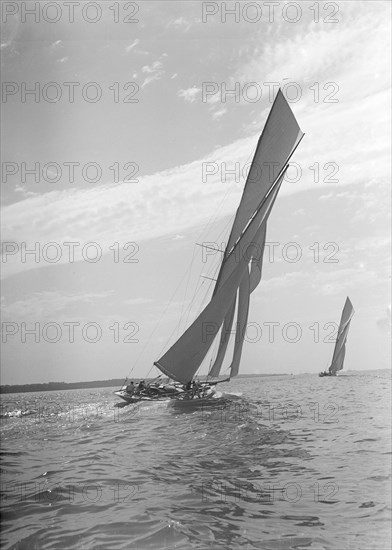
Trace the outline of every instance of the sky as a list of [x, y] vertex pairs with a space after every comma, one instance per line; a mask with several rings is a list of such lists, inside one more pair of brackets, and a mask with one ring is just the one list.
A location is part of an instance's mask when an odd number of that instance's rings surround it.
[[378, 1], [243, 3], [146, 0], [138, 2], [75, 2], [73, 14], [64, 2], [38, 3], [34, 13], [29, 2], [2, 2], [2, 76], [2, 215], [2, 384], [93, 380], [158, 374], [152, 366], [196, 316], [209, 298], [221, 257], [220, 251], [198, 245], [224, 248], [245, 181], [246, 171], [279, 85], [305, 133], [269, 218], [262, 281], [252, 297], [240, 373], [315, 373], [328, 367], [333, 352], [334, 334], [347, 295], [356, 309], [348, 339], [345, 368], [358, 370], [390, 368], [390, 2]]

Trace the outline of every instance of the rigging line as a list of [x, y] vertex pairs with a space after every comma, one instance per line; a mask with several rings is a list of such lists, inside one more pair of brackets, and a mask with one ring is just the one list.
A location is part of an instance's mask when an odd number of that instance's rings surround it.
[[301, 142], [305, 134], [303, 133], [297, 143], [293, 148], [291, 152], [282, 167], [268, 191], [261, 202], [258, 206], [254, 213], [251, 217], [243, 230], [243, 231], [231, 248], [227, 255], [230, 255], [234, 248], [239, 242], [246, 231], [251, 222], [255, 218], [270, 195], [272, 195], [273, 190], [275, 189], [280, 178], [283, 176], [282, 184], [283, 182], [285, 173], [289, 167], [289, 161]]
[[[261, 134], [258, 139], [256, 144], [252, 151], [248, 156], [246, 162], [244, 166], [246, 166], [250, 165], [250, 167], [246, 174], [244, 183], [242, 190], [242, 194], [244, 193], [248, 179], [258, 148], [260, 140], [261, 140], [262, 134]], [[232, 214], [233, 222], [237, 214], [238, 209], [240, 205], [241, 204], [239, 204], [236, 211]], [[228, 236], [228, 241], [230, 237], [230, 233]], [[241, 196], [240, 203], [242, 198]]]
[[[228, 232], [227, 230], [233, 225], [234, 219], [235, 214], [233, 214], [229, 216], [228, 220], [225, 225], [221, 230], [217, 237], [217, 240], [223, 240], [223, 236], [226, 235], [228, 238]], [[225, 247], [226, 248], [228, 240], [226, 238]]]
[[206, 282], [203, 280], [200, 285], [194, 293], [192, 298], [189, 303], [186, 309], [186, 317], [185, 319], [183, 333], [186, 330], [189, 317], [191, 311], [193, 306], [196, 299], [196, 297], [201, 289], [202, 285]]
[[[199, 287], [195, 292], [189, 304], [184, 313], [186, 312], [185, 324], [184, 325], [184, 331], [187, 326], [188, 320], [197, 295], [201, 287]], [[207, 270], [207, 274], [212, 276], [215, 280], [215, 276], [220, 266], [220, 262], [216, 265], [208, 268]], [[203, 265], [199, 273], [199, 279], [202, 277]], [[211, 282], [210, 285], [207, 290], [207, 294], [211, 287]], [[202, 301], [202, 304], [205, 299], [205, 296]], [[195, 244], [194, 250], [196, 250], [196, 246]], [[224, 230], [225, 231], [227, 227], [225, 227]], [[199, 314], [201, 310], [200, 308], [199, 312]]]
[[[182, 307], [181, 315], [181, 319], [183, 319], [183, 312], [185, 316], [185, 312], [186, 314], [185, 322], [184, 325], [184, 332], [187, 327], [188, 320], [197, 295], [201, 287], [198, 287], [184, 312]], [[211, 269], [211, 267], [207, 269], [207, 274], [209, 275], [213, 275], [213, 269], [215, 273], [216, 273], [218, 269], [218, 266], [213, 266]], [[202, 273], [203, 269], [202, 265], [198, 276], [198, 285], [200, 281], [200, 280], [203, 276]], [[207, 290], [207, 294], [209, 292], [210, 286], [209, 286]], [[197, 249], [195, 244], [194, 251], [194, 253]], [[202, 301], [202, 304], [205, 299], [205, 296]], [[205, 278], [209, 279], [209, 277]]]
[[204, 233], [207, 234], [210, 228], [213, 224], [217, 218], [222, 207], [228, 196], [233, 190], [229, 188], [226, 192], [221, 201], [219, 205], [216, 209], [214, 213], [211, 214], [210, 218], [206, 223], [200, 233], [197, 239], [197, 241], [201, 239]]
[[[276, 186], [278, 181], [282, 176], [282, 184], [284, 180], [285, 171], [288, 169], [290, 160], [303, 138], [305, 134], [301, 132], [302, 134], [290, 153], [274, 181], [272, 185], [257, 208], [240, 235], [229, 251], [226, 249], [224, 257], [222, 262], [222, 266], [226, 261], [229, 256], [240, 241], [251, 222], [261, 209], [264, 204], [271, 193]], [[215, 289], [217, 289], [220, 278], [220, 274], [219, 274], [217, 282]], [[236, 214], [236, 216], [238, 212], [238, 208]], [[230, 242], [231, 233], [229, 239]]]
[[[191, 301], [187, 308], [187, 315], [185, 320], [184, 329], [183, 333], [187, 329], [188, 319], [197, 296], [202, 287], [205, 283], [205, 280], [203, 280], [200, 285], [197, 289], [193, 296]], [[212, 285], [212, 281], [210, 279], [208, 286], [199, 306], [198, 313], [197, 311], [196, 317], [199, 315], [206, 301], [206, 298], [210, 290]], [[173, 331], [165, 345], [167, 345], [173, 336], [174, 332], [175, 332], [176, 328], [179, 329], [179, 325], [181, 322], [181, 318], [179, 323]], [[218, 271], [219, 265], [214, 267], [214, 275]], [[163, 350], [166, 347], [164, 346]]]
[[196, 317], [198, 317], [203, 309], [205, 306], [206, 308], [207, 297], [209, 293], [211, 288], [212, 282], [210, 279], [207, 284], [207, 288], [203, 298], [202, 299], [197, 312]]
[[[218, 217], [219, 213], [222, 208], [224, 203], [229, 195], [233, 192], [233, 188], [229, 187], [226, 192], [220, 204], [210, 218], [206, 223], [201, 230], [199, 235], [196, 240], [203, 240], [203, 234], [207, 234], [208, 229]], [[217, 238], [220, 239], [224, 233], [226, 233], [228, 227], [232, 224], [233, 220], [233, 215], [231, 215], [223, 228], [220, 232]], [[185, 327], [186, 327], [191, 309], [192, 308], [197, 291], [196, 291], [190, 303], [185, 323]], [[180, 317], [180, 321], [178, 325], [178, 331], [179, 331], [184, 311], [183, 306], [182, 307]], [[183, 304], [185, 303], [186, 295], [189, 283], [190, 277], [190, 270], [187, 283], [184, 300]], [[190, 268], [193, 264], [195, 254], [196, 246], [194, 248]], [[249, 159], [251, 158], [257, 148], [257, 144], [253, 152], [248, 155], [247, 164]], [[216, 274], [218, 267], [213, 268]], [[201, 275], [201, 271], [199, 272], [199, 279]]]
[[[208, 226], [212, 226], [213, 222], [217, 219], [219, 213], [222, 208], [224, 203], [229, 195], [233, 192], [233, 188], [230, 186], [227, 190], [215, 212], [210, 217], [210, 218], [206, 223], [201, 230], [197, 240], [203, 239], [202, 238], [203, 233], [207, 233]], [[204, 282], [204, 280], [199, 288], [195, 293], [192, 299], [189, 307], [185, 325], [187, 324], [190, 312], [196, 296]], [[220, 232], [219, 236], [226, 232], [227, 228], [230, 224], [233, 216], [231, 215], [224, 228]], [[166, 308], [156, 326], [153, 332], [154, 333], [163, 316], [166, 312], [167, 308]], [[187, 271], [188, 272], [193, 264], [194, 258], [194, 253], [193, 253], [191, 262], [190, 266]], [[254, 153], [257, 148], [257, 143], [253, 153], [248, 154], [248, 159], [250, 159]], [[152, 336], [152, 334], [150, 338], [147, 342], [141, 353], [143, 353], [145, 348], [149, 342]], [[172, 297], [167, 307], [169, 306], [174, 296], [177, 291], [178, 287]], [[168, 341], [172, 338], [174, 331], [173, 331], [165, 345], [167, 345]], [[218, 271], [219, 265], [214, 268], [216, 273]], [[181, 281], [181, 283], [186, 274], [185, 273]], [[194, 248], [194, 252], [196, 248], [196, 244]], [[165, 347], [164, 347], [159, 355], [160, 355]], [[137, 360], [137, 362], [140, 358], [140, 355]], [[208, 287], [207, 292], [210, 291]], [[181, 317], [180, 322], [181, 324]]]
[[[186, 315], [185, 320], [184, 327], [184, 331], [187, 325], [188, 319], [199, 289], [199, 288], [194, 292], [192, 297], [187, 307], [184, 309], [191, 276], [191, 270], [190, 268], [188, 275], [184, 297], [183, 304], [182, 302], [181, 312], [179, 320], [177, 327], [178, 332], [180, 331], [181, 323], [184, 319], [185, 314]], [[197, 242], [194, 247], [190, 266], [191, 268], [193, 264], [195, 259], [195, 255], [197, 248], [196, 249]], [[207, 273], [210, 275], [213, 269], [217, 273], [217, 267], [213, 265], [212, 269], [210, 266], [207, 270]], [[199, 271], [198, 280], [202, 277], [203, 265], [202, 265]]]
[[[205, 304], [206, 298], [210, 290], [213, 283], [211, 279], [208, 284], [208, 287], [204, 296], [200, 304], [197, 312], [196, 317], [200, 314]], [[188, 309], [188, 314], [186, 320], [186, 324], [187, 324], [190, 312], [196, 297], [196, 294], [195, 294]], [[218, 271], [219, 267], [219, 264], [213, 268], [215, 271], [210, 273], [209, 271], [206, 272], [212, 275], [213, 275], [213, 279], [215, 279], [215, 276]]]
[[[239, 244], [251, 225], [253, 221], [257, 216], [269, 198], [278, 187], [279, 181], [282, 180], [281, 183], [283, 183], [285, 174], [290, 164], [286, 164], [280, 171], [273, 184], [270, 188], [267, 193], [259, 204], [256, 210], [249, 220], [242, 232], [232, 246], [229, 251], [225, 250], [225, 255], [222, 262], [222, 267], [228, 259], [233, 253], [236, 248]], [[221, 271], [220, 270], [218, 277], [215, 288], [214, 293], [218, 287], [218, 283], [220, 282]], [[295, 147], [293, 151], [294, 153]]]
[[[162, 347], [161, 352], [160, 350], [159, 356], [161, 356], [164, 350], [168, 345], [170, 341], [173, 337], [174, 333], [178, 330], [178, 322]], [[204, 281], [202, 281], [202, 283], [197, 291], [198, 293], [204, 283]]]
[[[211, 214], [210, 218], [206, 223], [201, 231], [200, 235], [199, 235], [197, 240], [201, 239], [202, 238], [203, 232], [207, 230], [208, 226], [211, 225], [211, 226], [218, 216], [219, 213], [222, 208], [224, 203], [229, 195], [234, 192], [233, 191], [233, 187], [229, 186], [218, 207], [216, 208], [215, 213]], [[249, 154], [247, 160], [245, 164], [245, 167], [248, 163], [249, 159], [253, 157], [257, 148], [257, 143], [256, 145], [253, 152]]]
[[[192, 298], [184, 312], [183, 305], [182, 308], [181, 316], [177, 326], [179, 331], [181, 323], [184, 319], [185, 312], [186, 314], [184, 326], [184, 332], [187, 327], [188, 319], [197, 296], [200, 290], [202, 285], [200, 285], [193, 294]], [[199, 284], [202, 274], [203, 266], [202, 266], [199, 273], [198, 278], [198, 284]], [[213, 267], [212, 269], [215, 269], [215, 273], [217, 271], [217, 267]], [[194, 253], [196, 250], [196, 245], [194, 248]], [[210, 274], [210, 270], [206, 270], [208, 271], [206, 272]], [[205, 283], [204, 279], [201, 283]], [[202, 299], [205, 300], [205, 297]], [[170, 339], [172, 336], [171, 334]], [[208, 293], [208, 288], [207, 291]]]
[[[223, 235], [226, 234], [228, 229], [232, 223], [232, 216], [230, 216], [230, 217], [223, 228], [221, 230], [217, 237], [217, 241], [223, 239]], [[214, 276], [217, 272], [220, 266], [222, 260], [218, 260], [220, 261], [215, 265], [208, 267], [206, 273], [210, 276], [214, 277]], [[202, 275], [203, 267], [203, 265], [199, 275], [200, 278]], [[196, 245], [198, 244], [197, 242]], [[204, 245], [199, 245], [202, 246]]]
[[[201, 288], [201, 286], [199, 286], [193, 294], [193, 296], [184, 312], [184, 316], [186, 312], [186, 316], [184, 326], [184, 331], [186, 330], [189, 317], [191, 311], [195, 301], [198, 293]], [[198, 285], [202, 276], [201, 271], [200, 271], [198, 279]], [[181, 320], [183, 320], [183, 316], [181, 312], [181, 316], [180, 321], [178, 325], [178, 328], [180, 328]], [[196, 247], [194, 247], [194, 250], [196, 250]], [[203, 301], [205, 298], [204, 296]], [[206, 272], [209, 273], [209, 271]]]
[[[213, 356], [215, 355], [215, 351], [218, 351], [219, 347], [219, 339], [218, 337], [222, 328], [223, 328], [223, 322], [222, 325], [217, 332], [214, 338], [213, 344], [211, 348], [211, 361]], [[199, 366], [195, 374], [196, 375], [200, 370], [206, 361], [207, 354]], [[210, 283], [207, 293], [210, 290], [212, 283]], [[209, 369], [208, 368], [207, 373], [207, 378], [209, 375]], [[200, 307], [198, 314], [199, 315], [202, 308]], [[216, 272], [217, 270], [219, 266], [216, 266]], [[204, 299], [206, 298], [207, 294], [206, 294]]]
[[[210, 359], [210, 363], [208, 367], [206, 377], [210, 377], [210, 371], [212, 367], [215, 362], [219, 349], [220, 345], [220, 339], [221, 329], [217, 332], [217, 333], [213, 343], [211, 347]], [[199, 370], [202, 365], [203, 364], [201, 364], [198, 370]], [[222, 322], [222, 326], [221, 328], [223, 328], [223, 324]]]
[[[153, 364], [149, 370], [146, 377], [147, 379], [149, 375], [153, 368], [156, 368], [154, 364]], [[163, 375], [161, 373], [161, 375], [154, 377], [153, 380], [159, 378], [161, 378], [159, 377]]]
[[[235, 310], [229, 332], [226, 336], [229, 340], [228, 345], [227, 343], [225, 354], [222, 360], [220, 371], [222, 368], [225, 357], [226, 359], [230, 344], [230, 339], [234, 333], [234, 342], [237, 334], [238, 323], [238, 311], [239, 303], [236, 297]], [[222, 336], [222, 331], [225, 330], [225, 321], [223, 321], [222, 325], [215, 338], [215, 343], [214, 343], [216, 351], [217, 352], [214, 360], [214, 364], [219, 352], [220, 346], [220, 338], [221, 337], [217, 338], [218, 335]], [[231, 360], [229, 365], [226, 370], [226, 372], [229, 370], [232, 360]], [[210, 376], [209, 371], [207, 376]], [[232, 339], [232, 344], [234, 343]], [[234, 321], [235, 318], [237, 321]], [[233, 328], [235, 324], [235, 328]], [[236, 294], [237, 297], [237, 291]], [[219, 373], [218, 376], [219, 378]]]
[[[196, 318], [200, 314], [206, 302], [206, 298], [211, 288], [212, 282], [212, 280], [209, 280], [206, 291], [201, 301], [198, 309], [196, 314]], [[190, 313], [194, 304], [196, 297], [203, 284], [205, 284], [205, 280], [203, 280], [202, 283], [194, 295], [190, 304], [189, 305], [186, 319], [185, 324], [185, 328], [187, 328], [187, 325]]]
[[[210, 224], [211, 227], [213, 223], [217, 219], [218, 215], [224, 204], [224, 203], [230, 194], [232, 194], [234, 190], [233, 186], [230, 186], [226, 192], [220, 204], [217, 208], [214, 215], [213, 213], [210, 218], [210, 219], [206, 224], [200, 234], [198, 238], [198, 240], [202, 238], [203, 232], [204, 230], [207, 234], [207, 229]], [[257, 148], [257, 143], [254, 148], [253, 152], [248, 155], [245, 165], [246, 166], [251, 158], [253, 158]], [[232, 217], [235, 216], [235, 212], [232, 216], [231, 214], [229, 220], [227, 223], [227, 226], [230, 222]]]
[[180, 316], [178, 326], [178, 330], [177, 335], [178, 333], [181, 325], [181, 321], [183, 318], [184, 311], [184, 307], [186, 300], [189, 285], [190, 277], [191, 279], [192, 268], [195, 257], [196, 248], [194, 245], [190, 267], [188, 273], [188, 277], [186, 283], [185, 291], [184, 294], [184, 298], [182, 304]]
[[[164, 311], [163, 311], [151, 336], [147, 342], [146, 345], [148, 344], [152, 336], [155, 332], [163, 316], [166, 312], [179, 288], [188, 273], [188, 280], [189, 282], [192, 267], [195, 257], [196, 245], [194, 245], [194, 249], [193, 251], [192, 258], [187, 269], [184, 273], [181, 279], [167, 305]], [[208, 222], [206, 223], [201, 231], [197, 240], [199, 240], [209, 223], [213, 221], [214, 213]], [[215, 215], [215, 219], [227, 196], [232, 190], [229, 189], [226, 194], [222, 200], [220, 205]], [[195, 293], [191, 301], [188, 312], [187, 319], [188, 319], [191, 306], [192, 306], [195, 298], [201, 287], [195, 292]], [[230, 219], [225, 226], [224, 230], [225, 232], [230, 222]], [[169, 338], [169, 340], [173, 336], [173, 332]], [[145, 346], [140, 354], [142, 354], [146, 346]], [[200, 271], [199, 278], [200, 278], [202, 268]], [[140, 359], [140, 355], [137, 360], [138, 361]], [[181, 317], [179, 322], [181, 324]], [[218, 270], [215, 268], [215, 272]]]
[[[183, 317], [185, 313], [191, 306], [196, 295], [198, 290], [194, 294], [189, 306], [184, 312], [184, 305], [186, 301], [187, 288], [188, 288], [191, 275], [192, 271], [192, 267], [195, 259], [196, 246], [194, 246], [191, 260], [188, 267], [181, 280], [177, 287], [170, 300], [168, 306], [170, 305], [178, 289], [181, 285], [187, 274], [188, 276], [186, 286], [185, 294], [181, 309], [181, 313], [178, 321], [173, 331], [169, 337], [165, 345], [167, 345], [176, 330], [179, 331]], [[163, 351], [163, 348], [160, 353], [160, 355]], [[189, 317], [189, 310], [188, 314]]]
[[[197, 295], [200, 289], [201, 289], [202, 283], [203, 285], [205, 281], [203, 280], [201, 284], [195, 293], [191, 301], [187, 310], [187, 315], [185, 321], [185, 327], [187, 327], [189, 316], [194, 303]], [[206, 298], [204, 297], [202, 301]]]
[[128, 378], [133, 371], [136, 366], [139, 362], [142, 356], [145, 351], [163, 318], [171, 304], [179, 288], [186, 276], [188, 272], [191, 268], [191, 262], [187, 269], [184, 273], [180, 281], [175, 288], [172, 294], [170, 299], [167, 303], [158, 320], [154, 328], [142, 349], [140, 353], [136, 359], [127, 377]]

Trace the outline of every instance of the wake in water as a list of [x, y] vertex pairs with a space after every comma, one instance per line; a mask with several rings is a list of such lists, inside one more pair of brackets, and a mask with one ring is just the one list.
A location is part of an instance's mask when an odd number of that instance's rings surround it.
[[[316, 375], [269, 379], [237, 379], [234, 394], [225, 394], [212, 405], [199, 408], [177, 409], [172, 401], [134, 404], [114, 403], [112, 389], [65, 391], [54, 394], [3, 396], [3, 417], [1, 422], [3, 483], [2, 516], [2, 547], [7, 549], [72, 550], [118, 549], [189, 550], [292, 549], [304, 547], [314, 550], [389, 549], [389, 446], [390, 433], [387, 407], [390, 389], [390, 377], [353, 376], [324, 386]], [[18, 411], [37, 413], [18, 416]]]
[[5, 413], [0, 413], [0, 418], [19, 418], [25, 416], [33, 415], [37, 414], [37, 410], [26, 410], [16, 409], [18, 410], [9, 411], [3, 412]]

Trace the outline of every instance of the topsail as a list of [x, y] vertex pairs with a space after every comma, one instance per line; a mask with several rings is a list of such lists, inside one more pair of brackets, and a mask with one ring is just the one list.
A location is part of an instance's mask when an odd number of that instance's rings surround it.
[[226, 252], [230, 250], [241, 234], [262, 201], [266, 196], [286, 166], [290, 157], [303, 136], [291, 108], [280, 89], [277, 94], [262, 133], [258, 142], [245, 185], [243, 194], [234, 220], [233, 225], [227, 245]]
[[209, 303], [187, 330], [155, 364], [161, 371], [179, 382], [186, 383], [192, 379], [221, 329], [219, 347], [216, 359], [210, 370], [209, 376], [218, 376], [226, 353], [230, 334], [236, 313], [237, 332], [233, 356], [230, 366], [231, 376], [238, 374], [249, 309], [250, 295], [261, 281], [262, 262], [266, 236], [266, 223], [284, 178], [290, 158], [303, 136], [292, 111], [281, 91], [279, 90], [259, 140], [249, 172], [240, 204], [237, 210], [212, 297]]

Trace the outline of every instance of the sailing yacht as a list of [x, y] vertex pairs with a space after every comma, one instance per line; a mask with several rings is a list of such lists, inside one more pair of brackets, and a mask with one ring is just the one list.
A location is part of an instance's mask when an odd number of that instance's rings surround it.
[[320, 377], [331, 376], [336, 376], [338, 372], [342, 370], [345, 356], [347, 336], [350, 324], [354, 311], [352, 304], [348, 296], [347, 298], [342, 313], [333, 355], [331, 365], [327, 371], [318, 373]]
[[[194, 321], [177, 340], [154, 364], [160, 371], [175, 382], [171, 385], [176, 391], [169, 396], [178, 399], [210, 399], [216, 396], [215, 385], [223, 381], [218, 378], [225, 358], [228, 354], [228, 346], [235, 318], [236, 331], [233, 355], [230, 359], [228, 380], [238, 374], [246, 329], [251, 295], [260, 282], [268, 219], [287, 170], [289, 166], [288, 162], [304, 135], [300, 128], [292, 111], [281, 90], [279, 90], [272, 106], [256, 148], [239, 206], [236, 213], [210, 301]], [[194, 377], [214, 342], [220, 342], [215, 359], [211, 364], [206, 382], [195, 382]], [[161, 387], [161, 396], [167, 398], [166, 386]], [[116, 394], [126, 399], [123, 388]], [[144, 399], [158, 397], [143, 395]], [[132, 400], [137, 400], [137, 394], [132, 396]]]

